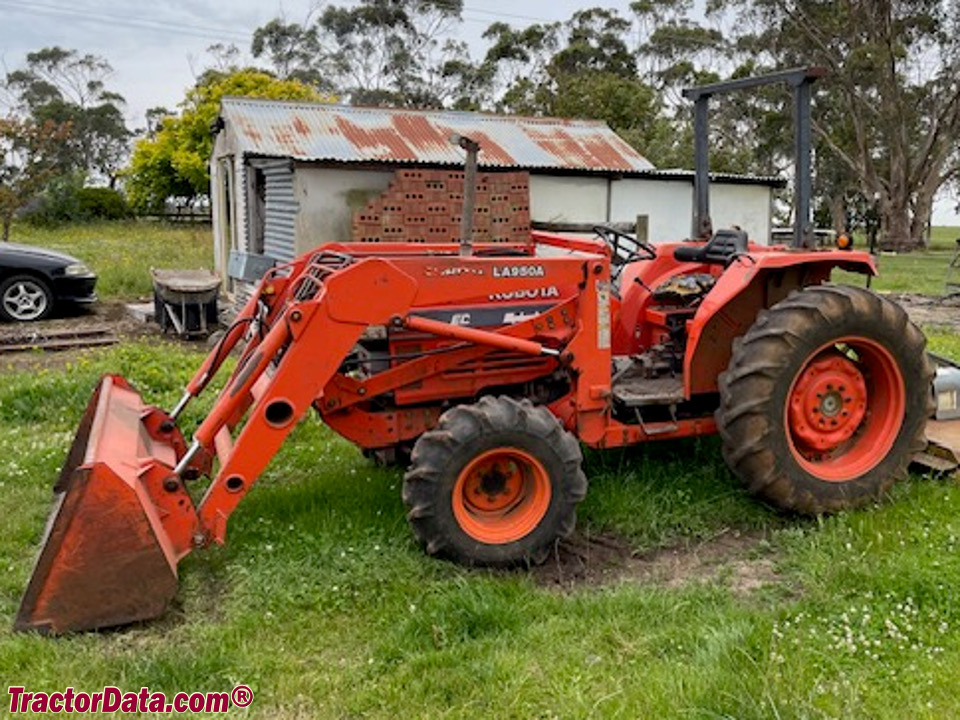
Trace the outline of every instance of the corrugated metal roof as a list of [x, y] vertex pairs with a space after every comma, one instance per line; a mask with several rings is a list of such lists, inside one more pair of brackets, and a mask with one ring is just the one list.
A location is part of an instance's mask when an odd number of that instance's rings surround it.
[[[752, 185], [761, 185], [779, 188], [787, 187], [787, 181], [782, 177], [770, 175], [742, 174], [719, 172], [710, 172], [709, 177], [712, 182]], [[652, 170], [638, 173], [635, 175], [654, 179], [693, 181], [695, 174], [692, 170], [675, 169]]]
[[240, 153], [311, 161], [365, 162], [380, 161], [461, 166], [465, 152], [450, 142], [450, 137], [456, 133], [480, 142], [479, 165], [487, 167], [633, 172], [653, 169], [653, 165], [612, 131], [605, 123], [599, 121], [516, 117], [449, 111], [422, 111], [224, 97], [221, 106], [221, 115], [228, 130], [235, 133]]

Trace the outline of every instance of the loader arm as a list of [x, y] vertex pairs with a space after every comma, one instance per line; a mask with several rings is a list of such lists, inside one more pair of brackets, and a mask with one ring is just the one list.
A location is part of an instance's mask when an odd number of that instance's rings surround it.
[[[217, 453], [221, 467], [198, 508], [199, 530], [207, 540], [223, 543], [227, 518], [254, 483], [294, 427], [320, 395], [366, 327], [389, 322], [394, 317], [405, 316], [418, 290], [412, 279], [387, 261], [370, 258], [336, 271], [315, 284], [301, 280], [292, 290], [292, 297], [262, 341], [255, 347], [231, 378], [210, 414], [205, 418], [194, 435], [194, 447]], [[216, 438], [232, 419], [242, 412], [251, 395], [255, 398], [247, 420], [235, 443], [222, 443], [218, 449]], [[268, 369], [273, 373], [264, 391], [258, 394], [253, 388]], [[311, 278], [308, 271], [299, 277]]]
[[[170, 414], [175, 421], [189, 401], [197, 396], [204, 390], [237, 345], [246, 338], [250, 338], [241, 356], [242, 363], [257, 341], [256, 332], [251, 332], [251, 327], [272, 326], [280, 312], [285, 308], [294, 279], [300, 275], [308, 262], [302, 257], [290, 263], [271, 270], [263, 278], [256, 292], [252, 293], [212, 353], [208, 355], [187, 385], [184, 394]], [[332, 259], [342, 266], [350, 261], [344, 254], [324, 254], [322, 260]]]
[[[351, 436], [337, 421], [352, 412], [368, 423], [366, 432], [376, 432], [382, 419], [357, 407], [364, 396], [389, 392], [434, 376], [465, 361], [499, 353], [543, 359], [528, 372], [547, 372], [571, 360], [578, 347], [595, 335], [579, 315], [583, 301], [577, 290], [588, 274], [585, 259], [555, 259], [532, 262], [522, 257], [476, 258], [474, 272], [463, 278], [446, 271], [460, 261], [454, 256], [396, 256], [348, 255], [326, 248], [267, 275], [222, 340], [197, 371], [172, 414], [147, 405], [122, 377], [105, 377], [91, 401], [55, 490], [59, 492], [40, 553], [17, 617], [16, 628], [59, 633], [121, 624], [160, 615], [176, 593], [177, 563], [195, 548], [225, 541], [227, 520], [306, 412], [315, 406], [335, 429]], [[361, 381], [339, 372], [365, 331], [372, 326], [387, 327], [446, 344], [442, 354], [403, 362]], [[499, 298], [487, 285], [490, 277], [502, 277], [503, 297], [546, 292], [556, 304], [517, 323], [494, 328], [461, 326], [429, 317], [429, 309], [440, 304]], [[188, 446], [175, 424], [176, 415], [209, 384], [227, 355], [243, 343], [237, 365]], [[210, 484], [196, 508], [185, 484], [203, 473], [213, 476]], [[422, 432], [436, 420], [437, 413], [421, 411], [398, 416], [418, 419], [402, 432]], [[604, 279], [602, 263], [589, 274], [592, 283]]]
[[[169, 415], [146, 405], [124, 380], [108, 375], [92, 397], [56, 487], [58, 493], [41, 548], [17, 616], [15, 627], [57, 633], [123, 624], [160, 615], [176, 592], [177, 562], [195, 547], [224, 540], [227, 518], [336, 371], [341, 361], [367, 326], [405, 315], [417, 291], [414, 281], [387, 261], [370, 258], [331, 271], [329, 267], [303, 268], [284, 292], [285, 301], [268, 310], [274, 321], [262, 340], [253, 333], [237, 367], [212, 411], [198, 429], [189, 451]], [[184, 470], [199, 452], [218, 457], [221, 466], [196, 511], [176, 470]], [[195, 377], [187, 394], [200, 392], [222, 360], [214, 352]], [[229, 425], [250, 408], [248, 419], [234, 444], [230, 438]], [[252, 300], [244, 311], [253, 319], [257, 304]], [[239, 331], [225, 340], [236, 344], [242, 335]], [[269, 372], [269, 381], [256, 385]]]
[[[558, 357], [561, 351], [523, 337], [534, 335], [532, 320], [502, 333], [452, 325], [408, 313], [419, 288], [412, 278], [387, 260], [370, 258], [328, 274], [312, 289], [299, 280], [292, 283], [285, 307], [260, 343], [249, 345], [218, 401], [196, 431], [191, 449], [182, 457], [175, 471], [179, 475], [189, 466], [194, 454], [216, 455], [221, 467], [198, 508], [199, 534], [194, 542], [224, 542], [227, 519], [310, 406], [322, 404], [323, 392], [367, 326], [392, 324], [415, 331], [460, 341], [483, 352], [496, 348], [532, 355]], [[249, 410], [248, 418], [235, 443], [229, 439], [227, 431]], [[396, 378], [388, 372], [380, 384], [384, 390], [395, 386]], [[300, 277], [312, 278], [309, 267]], [[564, 329], [569, 333], [573, 327], [568, 322]], [[268, 383], [262, 380], [269, 371]], [[566, 314], [565, 307], [557, 316]]]

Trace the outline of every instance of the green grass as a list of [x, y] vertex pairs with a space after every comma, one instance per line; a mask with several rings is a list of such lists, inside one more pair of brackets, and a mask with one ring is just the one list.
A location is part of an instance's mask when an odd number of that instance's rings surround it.
[[[960, 268], [951, 274], [949, 266], [957, 248], [955, 240], [960, 237], [960, 227], [933, 227], [929, 249], [909, 253], [893, 254], [882, 253], [877, 258], [879, 277], [871, 279], [871, 287], [880, 292], [907, 293], [918, 293], [930, 295], [943, 295], [947, 278], [960, 284]], [[863, 275], [838, 271], [833, 275], [834, 281], [860, 286], [866, 283]], [[858, 239], [857, 249], [865, 248], [864, 242]]]
[[933, 251], [942, 250], [954, 251], [957, 247], [956, 240], [960, 238], [960, 227], [948, 226], [935, 226], [931, 228], [931, 235], [929, 245], [929, 250]]
[[178, 225], [146, 221], [96, 223], [55, 228], [40, 228], [21, 223], [14, 225], [10, 241], [42, 246], [72, 254], [87, 263], [99, 276], [97, 293], [104, 299], [131, 299], [152, 294], [152, 283], [149, 273], [150, 268], [176, 268], [180, 269], [213, 268], [212, 234], [209, 227], [201, 225]]
[[[724, 467], [714, 438], [587, 455], [591, 489], [579, 515], [585, 532], [616, 531], [639, 549], [689, 544], [735, 530], [762, 530], [769, 535], [761, 551], [776, 562], [780, 582], [745, 595], [734, 591], [728, 577], [670, 585], [635, 580], [562, 592], [536, 585], [528, 573], [469, 570], [426, 557], [411, 538], [399, 498], [400, 471], [375, 468], [313, 418], [301, 424], [231, 520], [228, 546], [194, 554], [181, 563], [181, 588], [175, 605], [162, 620], [119, 631], [54, 639], [9, 632], [49, 506], [50, 486], [95, 379], [106, 369], [123, 373], [152, 401], [169, 408], [199, 357], [195, 352], [134, 342], [121, 347], [90, 352], [62, 372], [6, 372], [0, 387], [0, 517], [0, 679], [38, 689], [118, 687], [168, 692], [250, 686], [256, 695], [247, 715], [265, 718], [831, 718], [940, 718], [960, 715], [955, 683], [960, 665], [960, 490], [954, 483], [913, 477], [884, 506], [818, 521], [780, 517], [742, 493]], [[202, 403], [184, 418], [188, 431], [205, 411]], [[946, 352], [956, 341], [935, 338], [934, 345]]]
[[[140, 341], [84, 354], [62, 370], [0, 370], [0, 682], [0, 717], [8, 711], [6, 686], [21, 684], [36, 690], [121, 688], [160, 691], [227, 690], [242, 682], [256, 693], [247, 715], [259, 718], [676, 718], [680, 719], [943, 718], [960, 716], [956, 684], [960, 663], [960, 490], [954, 482], [910, 477], [883, 506], [816, 521], [781, 516], [745, 495], [726, 469], [714, 437], [586, 455], [591, 489], [581, 508], [579, 525], [585, 533], [615, 532], [639, 552], [666, 547], [688, 547], [740, 531], [764, 534], [755, 552], [775, 565], [778, 581], [748, 593], [737, 590], [729, 574], [669, 584], [636, 578], [563, 592], [537, 585], [529, 573], [470, 570], [426, 557], [411, 537], [400, 498], [401, 472], [374, 467], [312, 417], [300, 425], [230, 521], [227, 546], [192, 554], [180, 564], [180, 593], [162, 619], [118, 631], [48, 639], [9, 631], [49, 509], [52, 484], [91, 391], [102, 372], [118, 372], [129, 378], [150, 402], [170, 408], [201, 357], [198, 351]], [[101, 294], [119, 298], [149, 293], [148, 267], [209, 265], [209, 231], [136, 223], [41, 232], [18, 226], [13, 239], [60, 248], [82, 257], [101, 272]], [[931, 275], [951, 252], [880, 258], [885, 283], [906, 282], [912, 291], [938, 283]], [[931, 331], [930, 348], [960, 359], [960, 336]], [[212, 402], [209, 395], [187, 411], [182, 424], [188, 434]]]
[[[954, 256], [954, 252], [938, 251], [917, 251], [912, 253], [895, 255], [880, 255], [877, 259], [879, 276], [872, 279], [871, 288], [879, 292], [906, 293], [917, 293], [936, 296], [944, 294], [946, 281], [950, 272], [950, 263]], [[842, 271], [834, 271], [833, 281], [859, 286], [865, 286], [864, 275]], [[955, 270], [951, 276], [952, 281], [960, 283], [960, 270]]]

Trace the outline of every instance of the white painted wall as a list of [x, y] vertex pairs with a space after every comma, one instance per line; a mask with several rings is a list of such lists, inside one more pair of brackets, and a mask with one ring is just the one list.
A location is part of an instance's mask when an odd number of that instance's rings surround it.
[[223, 213], [224, 199], [224, 191], [219, 164], [215, 158], [210, 164], [211, 188], [211, 211], [214, 257], [214, 268], [219, 273], [221, 278], [226, 278], [227, 258], [227, 249], [222, 237], [224, 233], [223, 227], [224, 223]]
[[768, 187], [753, 185], [737, 185], [716, 182], [711, 184], [710, 202], [713, 228], [727, 228], [737, 225], [747, 232], [750, 240], [768, 245], [770, 239], [772, 204], [771, 191]]
[[601, 223], [607, 220], [607, 179], [603, 178], [538, 175], [530, 173], [530, 209], [532, 222]]
[[649, 239], [654, 242], [666, 242], [679, 241], [689, 237], [691, 225], [692, 183], [646, 179], [631, 178], [615, 181], [611, 184], [611, 222], [624, 222], [635, 223], [638, 215], [647, 215], [649, 219]]
[[[234, 249], [243, 250], [247, 249], [246, 215], [245, 170], [241, 160], [231, 155], [222, 155], [215, 158], [210, 164], [211, 182], [211, 207], [213, 227], [214, 257], [215, 269], [223, 279], [227, 277], [226, 269], [230, 251]], [[225, 198], [227, 191], [231, 194], [232, 208], [232, 216], [227, 219], [227, 208], [230, 207]]]
[[[612, 182], [610, 222], [635, 222], [636, 216], [646, 214], [649, 218], [649, 239], [654, 242], [667, 242], [683, 240], [690, 237], [693, 207], [693, 180], [660, 180], [641, 178], [631, 178]], [[769, 242], [771, 222], [771, 189], [766, 186], [712, 182], [710, 188], [711, 215], [715, 229], [737, 225], [747, 231], [751, 240], [765, 244]]]
[[299, 205], [295, 233], [295, 249], [298, 254], [325, 242], [350, 241], [353, 215], [354, 210], [364, 207], [369, 199], [377, 196], [385, 190], [394, 176], [394, 171], [362, 170], [317, 167], [306, 164], [297, 164], [294, 176], [294, 192]]

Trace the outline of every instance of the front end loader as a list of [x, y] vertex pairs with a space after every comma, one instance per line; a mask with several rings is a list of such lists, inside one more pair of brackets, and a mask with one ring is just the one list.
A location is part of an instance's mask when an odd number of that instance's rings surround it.
[[[879, 497], [900, 474], [921, 439], [928, 395], [912, 392], [930, 383], [921, 336], [898, 307], [864, 290], [824, 285], [833, 267], [873, 272], [867, 253], [773, 248], [748, 244], [744, 235], [719, 232], [708, 243], [644, 246], [618, 259], [608, 242], [535, 234], [530, 245], [477, 246], [465, 257], [457, 245], [326, 246], [268, 274], [187, 387], [182, 400], [170, 413], [148, 406], [122, 377], [105, 376], [91, 399], [55, 489], [57, 500], [15, 626], [57, 633], [116, 625], [158, 616], [176, 593], [177, 562], [194, 549], [225, 541], [228, 519], [303, 415], [314, 408], [329, 427], [375, 456], [410, 459], [403, 492], [413, 530], [429, 553], [471, 564], [500, 565], [539, 560], [574, 527], [576, 505], [586, 493], [579, 443], [602, 449], [721, 431], [728, 464], [758, 495], [784, 508], [812, 513], [860, 505]], [[240, 358], [213, 408], [186, 442], [176, 423], [186, 404], [204, 390], [233, 349]], [[212, 480], [197, 501], [190, 486], [206, 475]]]
[[[326, 244], [267, 274], [169, 413], [147, 404], [120, 376], [104, 377], [90, 402], [55, 488], [56, 499], [37, 561], [17, 616], [16, 627], [55, 634], [117, 625], [159, 616], [176, 593], [178, 562], [193, 550], [225, 542], [229, 517], [303, 416], [313, 409], [330, 428], [376, 458], [406, 465], [402, 494], [413, 533], [429, 554], [464, 563], [497, 566], [541, 561], [574, 528], [577, 506], [587, 492], [580, 447], [605, 448], [720, 433], [725, 461], [749, 490], [776, 508], [814, 514], [861, 506], [882, 497], [924, 443], [924, 424], [933, 402], [923, 336], [898, 306], [864, 289], [828, 284], [834, 268], [873, 275], [875, 262], [867, 252], [806, 247], [801, 232], [794, 247], [754, 245], [740, 229], [712, 231], [705, 205], [700, 205], [694, 242], [653, 245], [604, 227], [593, 240], [533, 232], [528, 243], [471, 244], [468, 227], [462, 244]], [[177, 422], [187, 404], [206, 389], [231, 352], [239, 358], [210, 412], [186, 439]], [[788, 76], [803, 85], [811, 79], [803, 72]]]

